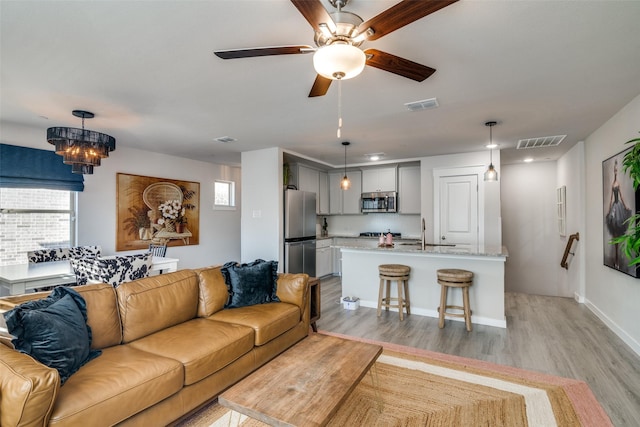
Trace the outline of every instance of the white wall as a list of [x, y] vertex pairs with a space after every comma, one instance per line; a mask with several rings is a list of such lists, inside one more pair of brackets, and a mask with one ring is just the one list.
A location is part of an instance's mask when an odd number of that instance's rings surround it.
[[281, 148], [271, 148], [255, 151], [243, 152], [241, 157], [243, 190], [242, 195], [241, 236], [241, 262], [249, 262], [256, 259], [273, 260], [279, 260], [279, 270], [283, 271], [283, 200], [283, 154]]
[[503, 242], [509, 252], [505, 269], [505, 290], [509, 292], [520, 292], [540, 295], [561, 296], [574, 296], [567, 288], [566, 282], [560, 279], [562, 270], [560, 263], [562, 254], [561, 241], [558, 231], [556, 209], [556, 161], [512, 164], [502, 166], [501, 189], [502, 198]]
[[[421, 211], [426, 223], [427, 231], [427, 236], [435, 236], [434, 223], [434, 182], [433, 171], [437, 169], [460, 168], [482, 166], [484, 171], [488, 166], [490, 161], [490, 151], [486, 151], [451, 155], [427, 157], [421, 159]], [[484, 225], [480, 232], [484, 234], [484, 245], [489, 246], [502, 246], [500, 195], [501, 190], [498, 182], [484, 182], [481, 175], [479, 182], [481, 199], [479, 200], [480, 210], [479, 220], [484, 217]], [[499, 175], [501, 181], [500, 155], [499, 151], [493, 151], [493, 163]]]
[[585, 208], [585, 175], [584, 142], [580, 141], [557, 161], [557, 187], [566, 186], [566, 236], [560, 238], [560, 247], [563, 254], [570, 235], [578, 233], [581, 239], [573, 243], [570, 249], [573, 254], [568, 257], [568, 268], [561, 270], [559, 287], [572, 294], [578, 302], [584, 302], [585, 290], [584, 271], [585, 261]]
[[638, 321], [638, 311], [640, 307], [640, 280], [607, 267], [603, 263], [603, 190], [602, 161], [628, 148], [625, 142], [631, 139], [640, 137], [640, 94], [585, 140], [586, 202], [586, 230], [585, 234], [586, 264], [585, 278], [586, 282], [586, 304], [637, 353], [640, 354], [640, 321]]
[[341, 235], [345, 236], [352, 235], [356, 236], [363, 232], [385, 232], [389, 229], [393, 232], [399, 232], [405, 238], [414, 238], [419, 239], [421, 234], [420, 227], [420, 215], [405, 215], [389, 213], [371, 213], [360, 215], [340, 215], [326, 216], [328, 224], [328, 230], [330, 235]]
[[83, 245], [101, 245], [104, 254], [115, 254], [116, 218], [116, 172], [196, 182], [200, 182], [200, 245], [170, 247], [167, 251], [167, 256], [180, 259], [179, 268], [197, 268], [240, 259], [240, 206], [234, 211], [213, 211], [213, 187], [215, 178], [236, 181], [236, 200], [241, 200], [240, 168], [208, 163], [134, 149], [118, 147], [100, 166], [95, 168], [93, 175], [85, 175], [85, 189], [78, 197], [78, 244]]

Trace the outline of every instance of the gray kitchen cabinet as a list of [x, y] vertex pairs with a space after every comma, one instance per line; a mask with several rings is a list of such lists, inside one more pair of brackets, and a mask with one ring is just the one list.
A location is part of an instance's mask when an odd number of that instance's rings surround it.
[[318, 201], [319, 205], [318, 214], [325, 215], [330, 213], [329, 204], [329, 180], [327, 172], [319, 172], [319, 184]]
[[384, 192], [397, 191], [397, 167], [392, 167], [363, 169], [362, 174], [362, 192]]
[[348, 171], [347, 175], [351, 182], [351, 188], [345, 191], [340, 188], [340, 182], [344, 176], [344, 172], [329, 172], [329, 208], [330, 214], [361, 214], [360, 200], [362, 191], [362, 173], [359, 171]]
[[321, 239], [317, 241], [316, 252], [316, 277], [322, 277], [333, 273], [333, 257], [331, 245], [332, 239]]
[[401, 214], [421, 214], [421, 177], [420, 166], [409, 166], [407, 167], [400, 167], [398, 171], [399, 177], [398, 204], [398, 212]]
[[299, 190], [312, 192], [316, 193], [316, 214], [321, 215], [325, 215], [330, 213], [329, 207], [330, 203], [329, 198], [329, 191], [328, 176], [326, 172], [301, 164], [295, 164], [291, 165], [292, 176], [292, 183], [296, 185]]

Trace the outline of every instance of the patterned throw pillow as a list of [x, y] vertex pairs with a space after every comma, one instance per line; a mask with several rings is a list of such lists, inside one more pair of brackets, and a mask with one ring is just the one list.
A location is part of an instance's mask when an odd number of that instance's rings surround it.
[[149, 251], [144, 253], [124, 256], [117, 256], [110, 258], [96, 258], [93, 267], [93, 273], [97, 273], [100, 282], [108, 283], [115, 287], [119, 286], [122, 283], [137, 280], [148, 276], [150, 271], [152, 255]]
[[224, 308], [234, 308], [271, 302], [280, 302], [276, 294], [278, 274], [277, 271], [277, 261], [266, 261], [259, 259], [251, 263], [243, 264], [239, 264], [232, 262], [227, 263], [222, 267], [221, 272], [229, 290], [229, 299]]

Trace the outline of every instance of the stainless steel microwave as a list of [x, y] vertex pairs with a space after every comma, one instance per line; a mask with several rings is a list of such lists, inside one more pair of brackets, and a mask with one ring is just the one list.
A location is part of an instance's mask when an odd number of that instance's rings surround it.
[[386, 212], [393, 213], [397, 212], [397, 192], [374, 192], [372, 193], [362, 193], [361, 198], [361, 212], [363, 213]]

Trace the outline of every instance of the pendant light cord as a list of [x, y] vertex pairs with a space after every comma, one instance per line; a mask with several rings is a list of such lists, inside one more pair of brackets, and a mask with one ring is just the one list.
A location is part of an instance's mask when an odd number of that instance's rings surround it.
[[342, 80], [338, 78], [338, 118], [337, 139], [341, 138], [342, 120], [342, 110], [341, 106], [342, 92]]

